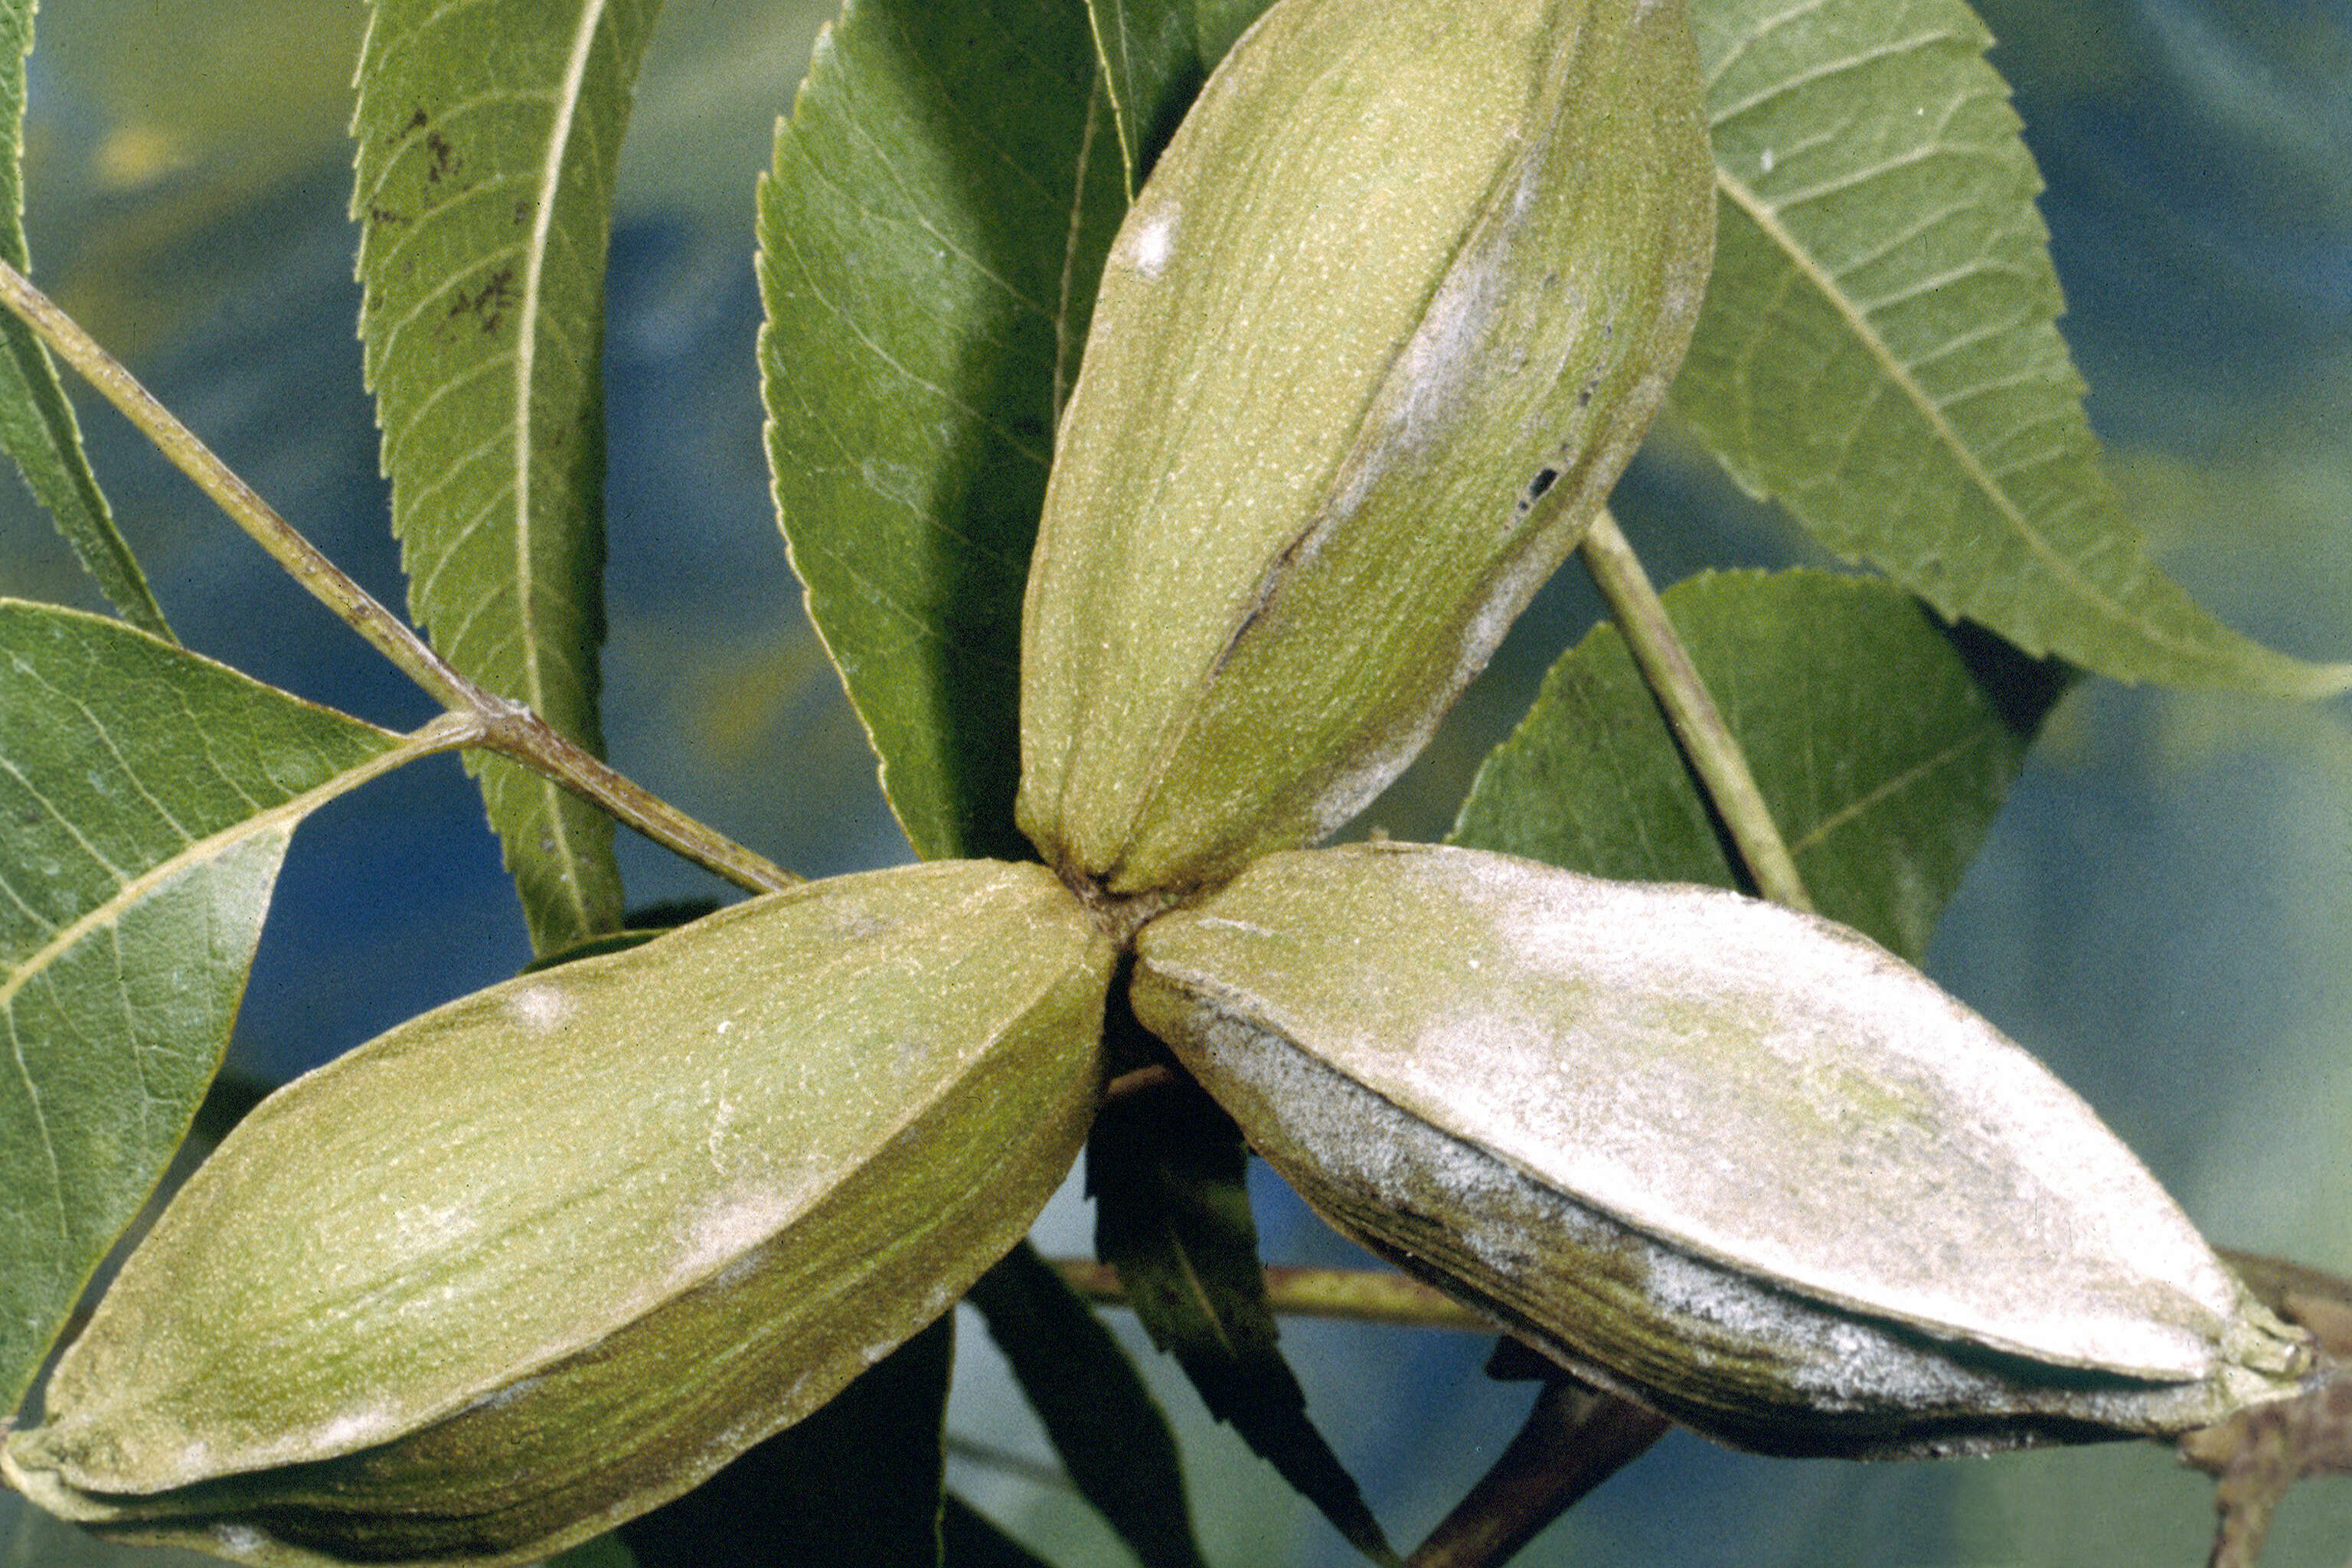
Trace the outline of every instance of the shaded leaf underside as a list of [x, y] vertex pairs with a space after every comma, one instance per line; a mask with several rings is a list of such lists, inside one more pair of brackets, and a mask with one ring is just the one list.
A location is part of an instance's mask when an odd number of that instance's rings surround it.
[[186, 1131], [226, 1044], [278, 866], [294, 826], [316, 805], [431, 748], [319, 709], [101, 616], [0, 600], [0, 1411], [13, 1408], [96, 1266], [146, 1197]]
[[1718, 175], [1718, 245], [1713, 284], [1674, 399], [1746, 489], [1779, 500], [1827, 546], [1848, 559], [1865, 558], [1952, 616], [1976, 620], [2021, 647], [2118, 679], [2316, 695], [2344, 689], [2352, 668], [2307, 665], [2263, 648], [2215, 622], [2155, 566], [2105, 472], [2082, 404], [2084, 386], [2054, 323], [2063, 303], [2034, 198], [2041, 184], [2001, 79], [1982, 57], [1990, 37], [1960, 0], [1717, 0], [1695, 7]]
[[[1909, 595], [1885, 582], [1808, 571], [1767, 573], [1706, 574], [1669, 589], [1664, 600], [1757, 780], [1819, 910], [1916, 962], [2013, 781], [2040, 723], [2067, 682], [2063, 667], [2032, 662], [1983, 633], [1945, 626]], [[1553, 666], [1529, 714], [1482, 767], [1450, 840], [1616, 879], [1740, 885], [1714, 820], [1617, 628], [1603, 624]]]
[[1190, 6], [1193, 18], [1197, 53], [1204, 69], [1213, 69], [1240, 37], [1268, 7], [1269, 0], [1191, 0]]
[[812, 1415], [746, 1452], [695, 1491], [623, 1525], [618, 1532], [638, 1568], [698, 1568], [713, 1563], [855, 1563], [877, 1568], [939, 1568], [944, 1467], [944, 1414], [953, 1357], [953, 1315], [948, 1314], [898, 1346]]
[[1189, 0], [1087, 0], [1130, 192], [1139, 186], [1206, 76], [1192, 5]]
[[1112, 1103], [1098, 1115], [1087, 1149], [1087, 1186], [1097, 1205], [1097, 1250], [1101, 1260], [1116, 1268], [1129, 1302], [1155, 1345], [1175, 1356], [1213, 1417], [1227, 1423], [1360, 1550], [1377, 1561], [1396, 1561], [1360, 1490], [1307, 1413], [1305, 1393], [1278, 1346], [1279, 1329], [1266, 1292], [1244, 1178], [1247, 1151], [1238, 1128], [1204, 1093], [1191, 1089]]
[[[599, 750], [597, 650], [603, 636], [602, 408], [600, 369], [604, 268], [616, 155], [657, 0], [578, 0], [520, 6], [432, 0], [377, 0], [362, 67], [354, 216], [362, 225], [362, 331], [414, 612], [452, 664], [492, 690], [529, 704], [568, 737]], [[478, 764], [489, 816], [503, 842], [539, 952], [616, 926], [622, 905], [609, 818], [517, 764], [488, 759]]]
[[941, 1519], [942, 1562], [946, 1568], [1045, 1568], [1045, 1562], [996, 1524], [951, 1492], [944, 1497]]
[[1127, 1354], [1087, 1303], [1024, 1240], [980, 1279], [969, 1294], [1037, 1415], [1070, 1479], [1147, 1568], [1202, 1568], [1183, 1487], [1179, 1450], [1161, 1411]]

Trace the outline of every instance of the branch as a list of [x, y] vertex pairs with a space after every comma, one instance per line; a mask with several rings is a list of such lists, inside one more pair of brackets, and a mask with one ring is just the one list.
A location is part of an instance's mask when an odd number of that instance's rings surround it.
[[480, 693], [407, 626], [385, 609], [282, 518], [84, 330], [19, 272], [0, 260], [0, 300], [35, 330], [53, 351], [66, 360], [306, 589], [451, 710], [478, 710]]
[[1638, 559], [1610, 511], [1600, 510], [1580, 546], [1582, 558], [1704, 791], [1723, 821], [1759, 893], [1773, 901], [1807, 913], [1814, 909], [1792, 858], [1763, 799], [1741, 747], [1729, 731]]
[[1672, 1425], [1664, 1416], [1565, 1378], [1545, 1383], [1525, 1425], [1497, 1461], [1408, 1560], [1408, 1568], [1483, 1568], [1507, 1561], [1563, 1511], [1654, 1444]]
[[645, 836], [747, 890], [764, 893], [797, 884], [801, 879], [662, 801], [551, 728], [526, 707], [488, 691], [451, 666], [404, 621], [391, 613], [282, 517], [83, 329], [16, 269], [0, 260], [0, 301], [29, 324], [58, 355], [73, 366], [300, 584], [451, 712], [466, 716], [479, 728], [475, 744], [521, 763], [575, 793]]
[[[1589, 1388], [1563, 1375], [1546, 1382], [1523, 1428], [1491, 1468], [1412, 1556], [1407, 1568], [1483, 1568], [1506, 1561], [1565, 1510], [1652, 1446], [1672, 1425], [1664, 1418], [1621, 1398]], [[1495, 1324], [1429, 1285], [1391, 1271], [1272, 1266], [1265, 1269], [1267, 1295], [1276, 1313], [1490, 1333]], [[1126, 1304], [1126, 1296], [1114, 1268], [1090, 1260], [1064, 1259], [1054, 1265], [1077, 1293], [1100, 1304]]]
[[2324, 1475], [2352, 1476], [2352, 1281], [2286, 1261], [2222, 1249], [2223, 1258], [2264, 1304], [2313, 1333], [2321, 1352], [2320, 1373], [2294, 1398], [2242, 1411], [2219, 1426], [2185, 1435], [2178, 1447], [2182, 1462], [2215, 1477], [2216, 1534], [2209, 1561], [2211, 1568], [2252, 1568], [2262, 1552], [2274, 1510], [2291, 1488], [2305, 1478]]
[[773, 892], [802, 883], [800, 878], [675, 807], [551, 728], [537, 712], [502, 699], [487, 698], [502, 710], [488, 721], [483, 746], [520, 763], [572, 791], [646, 837], [751, 893]]

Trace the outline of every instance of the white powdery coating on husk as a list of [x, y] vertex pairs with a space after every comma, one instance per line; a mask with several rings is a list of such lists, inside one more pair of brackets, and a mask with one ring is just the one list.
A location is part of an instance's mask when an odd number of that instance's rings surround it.
[[1272, 857], [1202, 908], [1223, 925], [1173, 915], [1146, 933], [1146, 963], [1270, 1026], [1377, 1094], [1563, 1193], [1682, 1249], [1815, 1298], [2041, 1361], [2163, 1380], [2205, 1378], [2239, 1294], [2186, 1216], [2087, 1107], [2031, 1057], [1901, 962], [1841, 927], [1713, 889], [1611, 883], [1476, 851], [1393, 846]]
[[[1891, 1457], [1979, 1452], [2044, 1441], [2072, 1422], [2119, 1432], [2168, 1432], [2216, 1419], [2232, 1393], [2203, 1383], [2084, 1385], [2069, 1376], [2043, 1383], [1986, 1358], [1958, 1359], [1927, 1337], [1817, 1302], [1668, 1246], [1551, 1189], [1483, 1150], [1429, 1126], [1213, 998], [1194, 997], [1172, 1033], [1188, 1061], [1251, 1128], [1262, 1152], [1318, 1208], [1414, 1270], [1458, 1290], [1466, 1284], [1484, 1305], [1588, 1378], [1654, 1405], [1711, 1436], [1771, 1451]], [[1671, 1371], [1657, 1361], [1659, 1343], [1675, 1345]], [[1601, 1282], [1612, 1279], [1632, 1289], [1612, 1298]]]

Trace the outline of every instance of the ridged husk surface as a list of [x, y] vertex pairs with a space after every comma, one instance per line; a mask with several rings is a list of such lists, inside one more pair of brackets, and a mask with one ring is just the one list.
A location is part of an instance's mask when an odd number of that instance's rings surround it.
[[1024, 609], [1021, 823], [1049, 861], [1118, 895], [1213, 884], [1263, 852], [1312, 842], [1353, 814], [1405, 765], [1528, 598], [1571, 549], [1650, 423], [1693, 329], [1712, 252], [1713, 185], [1693, 42], [1681, 0], [1280, 0], [1220, 65], [1139, 195], [1110, 253], [1050, 482]]
[[1166, 915], [1141, 933], [1134, 1008], [1235, 1117], [1258, 1150], [1340, 1228], [1484, 1310], [1573, 1369], [1718, 1438], [1770, 1452], [1854, 1456], [1934, 1454], [2189, 1429], [2294, 1389], [2308, 1355], [2303, 1339], [2252, 1300], [2158, 1184], [2081, 1100], [2026, 1053], [1885, 951], [1839, 926], [1711, 889], [1601, 881], [1494, 854], [1426, 847], [1364, 846], [1269, 857], [1201, 907]]
[[846, 878], [745, 903], [637, 949], [500, 984], [407, 1023], [271, 1096], [207, 1160], [135, 1252], [48, 1384], [45, 1425], [10, 1439], [6, 1476], [46, 1508], [126, 1540], [187, 1544], [261, 1564], [531, 1561], [686, 1490], [750, 1446], [808, 1413], [953, 1302], [1024, 1231], [1075, 1160], [1098, 1089], [1100, 1009], [1115, 953], [1054, 877], [1038, 867], [952, 861]]

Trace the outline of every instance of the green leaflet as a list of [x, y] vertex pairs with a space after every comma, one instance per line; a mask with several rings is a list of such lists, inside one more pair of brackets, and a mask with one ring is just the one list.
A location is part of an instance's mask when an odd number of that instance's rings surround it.
[[616, 1533], [594, 1539], [549, 1559], [547, 1568], [640, 1568], [638, 1561]]
[[1163, 1414], [1125, 1352], [1089, 1305], [1024, 1240], [980, 1279], [969, 1294], [1044, 1426], [1072, 1482], [1111, 1526], [1146, 1568], [1203, 1568], [1183, 1488], [1180, 1453]]
[[[1916, 962], [2000, 805], [2041, 721], [2069, 679], [2063, 668], [2035, 663], [1984, 634], [1945, 627], [1908, 594], [1882, 581], [1793, 571], [1707, 573], [1669, 589], [1664, 599], [1754, 773], [1819, 910]], [[1555, 664], [1528, 715], [1483, 765], [1448, 841], [1521, 856], [1608, 879], [1739, 885], [1700, 795], [1615, 626], [1603, 624]]]
[[97, 1265], [145, 1199], [186, 1131], [225, 1050], [280, 860], [294, 827], [316, 805], [431, 749], [304, 702], [109, 619], [56, 607], [0, 600], [0, 1421], [15, 1407]]
[[2262, 647], [2215, 622], [2155, 566], [2106, 476], [2082, 407], [2083, 384], [2054, 324], [2062, 300], [2033, 197], [2041, 184], [2001, 80], [1981, 57], [1990, 36], [1961, 0], [1833, 0], [1794, 7], [1775, 0], [1717, 0], [1694, 7], [1718, 174], [1718, 238], [1713, 285], [1674, 398], [1744, 489], [1779, 500], [1833, 551], [1876, 564], [1949, 616], [1979, 621], [2032, 655], [2048, 652], [2114, 678], [2321, 696], [2352, 684], [2352, 667], [2306, 665]]
[[[1204, 1093], [1190, 1089], [1110, 1103], [1098, 1114], [1087, 1147], [1087, 1186], [1097, 1205], [1097, 1254], [1118, 1270], [1132, 1307], [1156, 1346], [1176, 1357], [1213, 1417], [1225, 1421], [1369, 1559], [1393, 1565], [1397, 1561], [1360, 1490], [1307, 1413], [1305, 1394], [1278, 1346], [1279, 1330], [1265, 1290], [1245, 1181], [1247, 1150], [1234, 1122]], [[1112, 1026], [1140, 1034], [1122, 1001], [1113, 998]]]
[[[362, 224], [362, 335], [414, 611], [450, 662], [496, 692], [526, 702], [567, 736], [599, 749], [597, 647], [602, 639], [603, 460], [600, 363], [604, 272], [615, 158], [657, 0], [583, 0], [525, 5], [446, 5], [436, 0], [377, 0], [362, 64], [353, 215]], [[609, 819], [542, 778], [503, 760], [478, 763], [490, 819], [502, 838], [537, 951], [546, 952], [616, 925], [622, 903]]]
[[1126, 206], [1118, 144], [1082, 6], [1064, 0], [853, 0], [819, 47], [761, 192], [760, 277], [767, 317], [759, 349], [778, 514], [814, 620], [873, 742], [890, 803], [919, 854], [1031, 856], [1011, 816], [1017, 773], [1017, 668], [1022, 599], [1058, 411], [1075, 373], [1104, 255]]
[[944, 1416], [953, 1357], [952, 1312], [915, 1335], [852, 1382], [819, 1411], [752, 1449], [690, 1493], [624, 1526], [618, 1534], [634, 1554], [635, 1568], [701, 1568], [716, 1563], [854, 1564], [873, 1568], [940, 1568]]
[[[0, 310], [0, 442], [110, 602], [133, 625], [170, 641], [173, 637], [138, 563], [118, 529], [82, 449], [78, 424], [46, 349], [32, 330], [12, 313]], [[0, 258], [20, 272], [29, 272], [28, 248], [23, 227], [22, 139], [26, 90], [26, 59], [33, 46], [35, 0], [0, 0]]]
[[1204, 81], [1241, 34], [1266, 10], [1271, 0], [1087, 0], [1105, 85], [1113, 109], [1130, 196], [1141, 184]]

